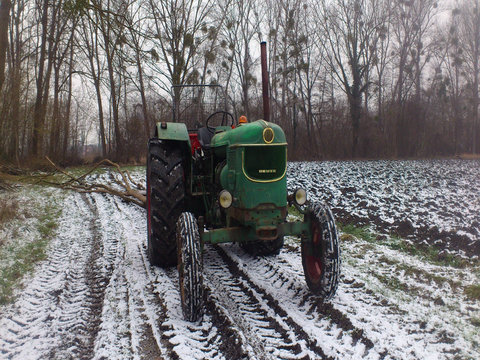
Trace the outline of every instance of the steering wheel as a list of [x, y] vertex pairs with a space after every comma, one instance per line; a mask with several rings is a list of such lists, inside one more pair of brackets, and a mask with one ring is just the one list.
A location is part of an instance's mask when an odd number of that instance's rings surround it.
[[209, 132], [214, 133], [215, 133], [215, 128], [217, 127], [209, 126], [209, 122], [212, 118], [218, 114], [223, 114], [222, 119], [221, 126], [227, 126], [228, 122], [227, 118], [230, 117], [231, 121], [230, 122], [230, 126], [234, 125], [234, 118], [232, 114], [226, 111], [221, 110], [215, 112], [208, 116], [205, 123], [207, 128]]

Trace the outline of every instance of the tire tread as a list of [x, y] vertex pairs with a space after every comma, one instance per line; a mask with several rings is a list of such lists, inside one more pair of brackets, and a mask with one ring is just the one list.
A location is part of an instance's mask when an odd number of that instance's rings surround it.
[[148, 250], [149, 259], [152, 264], [163, 267], [168, 267], [175, 266], [177, 262], [176, 251], [176, 221], [184, 209], [185, 197], [185, 191], [183, 161], [181, 150], [177, 146], [155, 139], [150, 141], [149, 148], [148, 158], [150, 169], [150, 174], [147, 172], [147, 177], [150, 175], [151, 199], [151, 233], [149, 233]]
[[318, 295], [324, 300], [329, 300], [335, 295], [339, 282], [341, 270], [341, 256], [339, 244], [339, 239], [333, 215], [329, 207], [325, 204], [317, 203], [312, 207], [312, 221], [319, 221], [323, 234], [322, 238], [325, 251], [323, 255], [324, 263], [322, 277], [319, 285], [313, 284], [308, 277], [304, 255], [306, 243], [302, 240], [302, 262], [304, 269], [307, 284], [311, 291]]
[[203, 289], [203, 263], [200, 238], [197, 222], [193, 214], [188, 212], [182, 213], [177, 222], [177, 248], [179, 280], [182, 308], [185, 320], [193, 322], [201, 319], [203, 315], [204, 294]]

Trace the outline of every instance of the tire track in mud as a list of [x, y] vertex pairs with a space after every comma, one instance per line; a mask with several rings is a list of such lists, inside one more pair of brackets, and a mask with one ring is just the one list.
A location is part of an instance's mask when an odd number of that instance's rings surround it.
[[207, 302], [207, 310], [202, 323], [191, 323], [183, 320], [178, 289], [178, 277], [176, 269], [163, 269], [151, 266], [147, 258], [145, 244], [146, 228], [144, 211], [138, 208], [133, 208], [120, 201], [114, 200], [123, 218], [121, 229], [124, 237], [129, 239], [127, 246], [127, 255], [132, 267], [126, 271], [128, 286], [139, 304], [136, 311], [144, 317], [140, 339], [141, 344], [149, 344], [150, 351], [139, 355], [144, 358], [149, 358], [153, 355], [171, 359], [197, 358], [220, 359], [242, 358], [246, 353], [242, 346], [242, 341], [236, 335], [223, 315], [217, 311], [209, 311]]
[[238, 267], [225, 261], [216, 251], [206, 246], [204, 256], [205, 286], [210, 294], [222, 294], [221, 299], [216, 295], [214, 301], [225, 309], [234, 321], [236, 327], [241, 331], [254, 354], [256, 358], [267, 359], [300, 359], [327, 358], [320, 347], [312, 346], [313, 342], [305, 339], [302, 333], [298, 337], [298, 329], [292, 328], [281, 314], [271, 308], [269, 302], [264, 300], [264, 294], [260, 294], [257, 290], [249, 286], [239, 273]]
[[[201, 323], [192, 323], [184, 321], [181, 309], [178, 287], [178, 277], [176, 268], [165, 270], [152, 267], [145, 258], [145, 269], [149, 275], [149, 286], [147, 286], [149, 300], [146, 306], [150, 307], [148, 313], [156, 313], [150, 317], [149, 322], [154, 333], [156, 341], [164, 348], [164, 353], [168, 359], [184, 359], [187, 353], [193, 359], [251, 359], [248, 352], [243, 347], [244, 342], [226, 315], [215, 306], [207, 290], [206, 312]], [[143, 248], [142, 252], [145, 257], [145, 253]]]
[[[58, 234], [49, 246], [47, 260], [40, 264], [32, 280], [12, 307], [12, 312], [1, 321], [2, 333], [0, 344], [4, 355], [10, 358], [68, 358], [73, 357], [81, 359], [91, 358], [93, 354], [94, 341], [98, 328], [98, 319], [102, 309], [103, 297], [103, 290], [111, 272], [108, 265], [111, 259], [109, 247], [115, 247], [114, 243], [104, 246], [98, 232], [98, 225], [95, 221], [95, 214], [86, 195], [73, 194], [65, 199], [65, 206], [60, 222]], [[13, 336], [3, 336], [4, 331]], [[4, 340], [8, 344], [1, 344]]]
[[[151, 266], [146, 256], [145, 241], [143, 237], [138, 237], [136, 254], [130, 253], [134, 256], [140, 256], [143, 269], [137, 272], [147, 274], [140, 282], [145, 281], [142, 298], [146, 308], [145, 312], [148, 316], [149, 329], [153, 332], [155, 341], [162, 349], [161, 354], [170, 359], [184, 359], [187, 353], [191, 358], [200, 359], [204, 358], [213, 359], [261, 359], [265, 358], [256, 355], [241, 329], [237, 325], [230, 312], [223, 307], [220, 298], [221, 294], [211, 287], [206, 286], [206, 296], [205, 313], [202, 323], [191, 323], [183, 321], [178, 288], [178, 274], [175, 268], [167, 270]], [[117, 202], [117, 206], [125, 214], [130, 211], [121, 202]], [[132, 218], [127, 224], [138, 224], [143, 222], [136, 221]], [[143, 229], [139, 232], [146, 233], [146, 229]]]
[[[176, 269], [165, 270], [151, 266], [146, 258], [145, 243], [145, 224], [143, 210], [98, 194], [71, 197], [76, 200], [67, 206], [64, 213], [74, 215], [77, 228], [68, 227], [60, 229], [69, 242], [54, 245], [51, 257], [58, 262], [57, 273], [64, 273], [64, 280], [51, 292], [56, 308], [49, 309], [49, 301], [45, 302], [46, 313], [52, 317], [49, 334], [45, 340], [46, 351], [40, 352], [38, 346], [34, 348], [33, 356], [12, 356], [19, 358], [38, 358], [37, 354], [44, 354], [43, 358], [151, 358], [157, 356], [169, 359], [198, 358], [221, 359], [256, 359], [279, 358], [287, 359], [330, 358], [314, 338], [289, 316], [264, 289], [255, 286], [240, 269], [234, 269], [235, 262], [224, 258], [211, 248], [207, 252], [205, 262], [210, 268], [206, 274], [206, 310], [202, 325], [183, 322], [178, 289]], [[231, 299], [226, 304], [226, 293]], [[21, 348], [22, 343], [12, 340]], [[235, 306], [242, 308], [236, 313]], [[66, 254], [60, 254], [70, 248]]]
[[165, 355], [166, 351], [157, 343], [158, 327], [156, 323], [152, 324], [152, 318], [156, 319], [155, 314], [147, 305], [153, 296], [146, 285], [146, 271], [140, 254], [142, 250], [131, 237], [138, 228], [138, 221], [130, 216], [129, 208], [117, 199], [95, 194], [94, 196], [98, 205], [99, 218], [105, 236], [117, 238], [119, 243], [114, 269], [111, 280], [106, 289], [106, 297], [103, 311], [101, 315], [101, 329], [95, 343], [95, 358], [116, 358], [120, 359], [139, 358], [149, 359]]
[[[240, 254], [244, 251], [232, 246], [216, 246], [215, 249], [234, 275], [244, 280], [247, 286], [257, 292], [278, 317], [282, 318], [295, 333], [299, 337], [322, 358], [345, 358], [371, 356], [370, 352], [373, 348], [373, 341], [367, 337], [362, 329], [355, 326], [346, 314], [336, 308], [329, 302], [323, 303], [307, 290], [302, 273], [277, 257], [268, 258], [255, 258], [247, 254]], [[345, 347], [344, 344], [351, 344], [350, 348]]]
[[85, 266], [86, 283], [88, 287], [88, 294], [86, 299], [89, 309], [89, 315], [87, 321], [89, 325], [88, 331], [90, 335], [88, 344], [89, 345], [81, 350], [86, 352], [79, 357], [89, 358], [93, 354], [94, 346], [94, 341], [100, 328], [101, 317], [105, 295], [105, 290], [110, 280], [113, 270], [113, 265], [116, 254], [118, 241], [114, 237], [109, 237], [102, 239], [99, 228], [102, 225], [93, 219], [98, 219], [98, 210], [93, 196], [89, 196], [83, 195], [84, 199], [88, 204], [91, 210], [92, 218], [90, 225], [92, 236], [89, 256]]

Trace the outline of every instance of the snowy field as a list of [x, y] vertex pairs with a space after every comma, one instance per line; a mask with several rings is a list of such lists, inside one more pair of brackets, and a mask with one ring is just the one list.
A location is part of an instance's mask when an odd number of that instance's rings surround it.
[[[150, 266], [146, 256], [146, 215], [143, 209], [103, 195], [67, 192], [56, 198], [63, 209], [55, 236], [49, 245], [47, 257], [23, 283], [13, 304], [0, 307], [0, 359], [336, 359], [480, 359], [480, 302], [470, 290], [480, 283], [480, 269], [477, 262], [464, 268], [436, 265], [416, 256], [342, 233], [342, 277], [336, 298], [324, 305], [308, 292], [304, 281], [298, 241], [288, 237], [280, 256], [253, 258], [235, 245], [206, 246], [204, 256], [206, 311], [202, 324], [182, 321], [176, 269], [165, 270]], [[478, 255], [480, 198], [479, 162], [455, 161], [419, 162], [345, 162], [295, 163], [289, 165], [289, 184], [293, 189], [296, 184], [305, 186], [314, 199], [327, 200], [341, 220], [369, 226], [383, 236], [395, 232], [413, 242], [435, 243], [450, 251], [470, 256]], [[39, 202], [46, 200], [41, 189], [21, 189], [21, 196], [31, 196], [32, 201]], [[29, 233], [17, 232], [18, 241], [33, 241], [37, 236], [33, 227]], [[144, 168], [133, 174], [142, 180]], [[112, 181], [108, 173], [99, 176]]]
[[369, 226], [381, 233], [394, 233], [417, 242], [426, 242], [469, 257], [480, 257], [480, 160], [438, 160], [422, 161], [353, 161], [310, 163], [294, 163], [289, 166], [289, 188], [303, 186], [316, 198], [327, 202], [331, 207], [337, 219], [343, 222]]

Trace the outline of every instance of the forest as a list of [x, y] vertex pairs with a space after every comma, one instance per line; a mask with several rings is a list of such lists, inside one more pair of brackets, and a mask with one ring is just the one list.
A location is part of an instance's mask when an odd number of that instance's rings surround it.
[[21, 165], [47, 156], [62, 164], [78, 162], [90, 148], [97, 158], [109, 158], [116, 161], [140, 161], [146, 150], [146, 143], [158, 121], [172, 121], [171, 85], [202, 84], [220, 84], [224, 87], [229, 109], [236, 118], [244, 114], [251, 120], [263, 118], [259, 42], [267, 41], [270, 90], [270, 120], [282, 126], [287, 135], [290, 159], [301, 160], [375, 158], [427, 158], [479, 153], [480, 141], [479, 116], [480, 17], [479, 0], [438, 1], [432, 0], [111, 0], [0, 0], [0, 160]]

